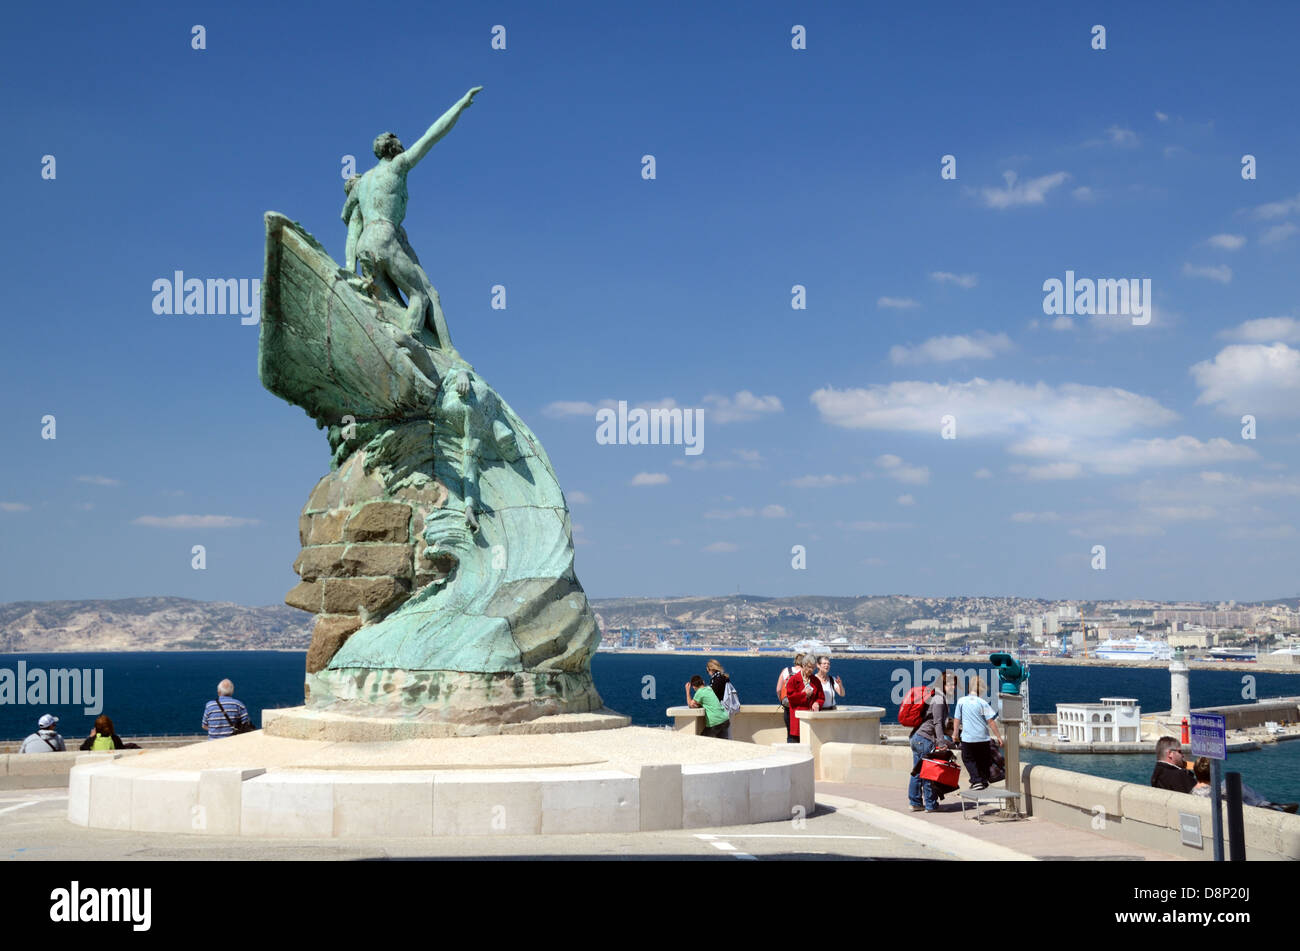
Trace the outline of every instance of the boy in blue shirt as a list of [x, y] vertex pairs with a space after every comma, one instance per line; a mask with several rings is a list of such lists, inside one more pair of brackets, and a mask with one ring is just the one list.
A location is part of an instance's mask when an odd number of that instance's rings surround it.
[[990, 705], [982, 696], [986, 688], [982, 678], [975, 678], [969, 682], [968, 694], [958, 701], [954, 713], [955, 729], [960, 738], [962, 757], [968, 771], [971, 789], [984, 789], [988, 787], [992, 757], [990, 737], [1000, 745], [1002, 741], [995, 719], [996, 715]]

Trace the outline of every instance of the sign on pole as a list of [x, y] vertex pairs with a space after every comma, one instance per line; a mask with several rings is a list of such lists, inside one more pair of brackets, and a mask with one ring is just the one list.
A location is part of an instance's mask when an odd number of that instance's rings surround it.
[[1213, 760], [1225, 760], [1227, 755], [1226, 744], [1226, 719], [1223, 715], [1192, 713], [1189, 720], [1190, 744], [1193, 757], [1205, 756]]

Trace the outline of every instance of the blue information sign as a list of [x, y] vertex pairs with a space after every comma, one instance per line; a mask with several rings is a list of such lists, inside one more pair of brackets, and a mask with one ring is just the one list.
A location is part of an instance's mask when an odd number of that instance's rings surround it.
[[1214, 760], [1225, 760], [1227, 755], [1226, 744], [1226, 719], [1223, 715], [1191, 713], [1189, 721], [1190, 745], [1193, 757], [1205, 756]]

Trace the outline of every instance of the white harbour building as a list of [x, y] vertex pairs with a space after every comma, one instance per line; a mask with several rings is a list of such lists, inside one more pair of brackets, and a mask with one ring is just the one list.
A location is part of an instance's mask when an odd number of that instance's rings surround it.
[[1103, 697], [1098, 703], [1057, 704], [1058, 734], [1073, 743], [1138, 742], [1141, 734], [1141, 710], [1136, 698]]

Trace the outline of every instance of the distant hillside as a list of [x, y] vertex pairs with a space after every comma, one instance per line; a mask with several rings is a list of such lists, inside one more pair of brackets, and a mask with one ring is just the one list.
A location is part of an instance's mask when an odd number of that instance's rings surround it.
[[133, 599], [0, 603], [0, 652], [142, 651], [252, 649], [307, 649], [314, 616], [287, 606], [250, 607], [224, 602], [205, 602], [173, 597], [147, 597]]
[[666, 627], [703, 628], [727, 625], [734, 628], [741, 622], [748, 621], [747, 627], [764, 629], [773, 634], [804, 633], [817, 622], [811, 615], [818, 615], [823, 625], [829, 619], [852, 625], [868, 624], [875, 628], [887, 628], [905, 619], [932, 616], [935, 612], [912, 599], [895, 596], [838, 597], [813, 595], [773, 598], [741, 594], [717, 597], [642, 598], [593, 599], [592, 604], [607, 628], [643, 628]]

